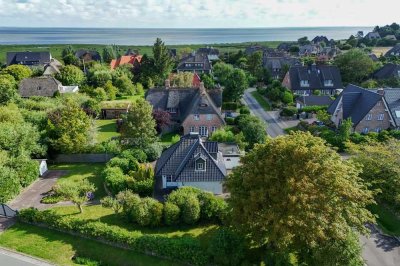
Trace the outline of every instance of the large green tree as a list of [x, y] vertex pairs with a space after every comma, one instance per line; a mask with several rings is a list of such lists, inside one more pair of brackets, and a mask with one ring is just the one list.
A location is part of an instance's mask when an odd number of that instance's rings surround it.
[[4, 74], [0, 75], [0, 105], [2, 104], [6, 104], [12, 100], [15, 96], [17, 93], [17, 87], [15, 79], [11, 75], [7, 74]]
[[219, 83], [223, 86], [225, 86], [230, 74], [233, 72], [233, 67], [232, 65], [221, 62], [216, 63], [213, 68], [213, 73]]
[[262, 79], [263, 75], [263, 65], [262, 67], [263, 59], [263, 55], [261, 51], [259, 51], [249, 55], [247, 62], [247, 69], [252, 76], [256, 77], [259, 81]]
[[121, 129], [121, 136], [123, 144], [128, 146], [141, 147], [145, 147], [149, 144], [155, 141], [156, 137], [156, 123], [153, 118], [152, 111], [152, 106], [148, 102], [143, 99], [140, 99], [132, 103], [127, 114], [123, 117], [123, 121]]
[[248, 145], [249, 149], [253, 148], [255, 144], [260, 144], [265, 142], [267, 137], [266, 130], [267, 125], [257, 117], [256, 116], [248, 115], [244, 114], [246, 115], [240, 115], [237, 120], [238, 124], [238, 126], [242, 132], [244, 136], [245, 141]]
[[93, 142], [93, 127], [91, 119], [87, 115], [80, 107], [77, 103], [73, 102], [71, 99], [67, 99], [64, 105], [58, 110], [49, 114], [49, 118], [47, 130], [50, 138], [50, 142], [55, 149], [63, 153], [77, 153], [84, 152]]
[[8, 74], [14, 77], [14, 79], [18, 82], [25, 78], [32, 76], [32, 71], [29, 67], [22, 65], [10, 65], [1, 71], [2, 74]]
[[167, 48], [164, 43], [160, 38], [157, 38], [153, 46], [154, 69], [153, 70], [155, 74], [156, 72], [156, 80], [155, 80], [157, 84], [163, 84], [164, 81], [173, 69], [174, 63]]
[[67, 86], [72, 85], [80, 85], [84, 82], [85, 78], [83, 71], [79, 68], [73, 65], [67, 65], [60, 70], [60, 73], [57, 74], [56, 77], [62, 84]]
[[225, 88], [223, 91], [223, 96], [226, 101], [234, 101], [236, 102], [240, 100], [244, 93], [244, 92], [248, 87], [248, 82], [246, 74], [243, 70], [239, 69], [235, 69], [228, 75], [226, 83], [225, 81]]
[[269, 248], [281, 251], [296, 251], [323, 246], [331, 241], [345, 240], [353, 230], [366, 233], [365, 223], [374, 221], [373, 216], [365, 207], [373, 202], [372, 193], [368, 190], [359, 177], [360, 169], [350, 161], [345, 161], [320, 138], [305, 132], [297, 132], [269, 140], [266, 144], [257, 146], [249, 153], [241, 159], [242, 165], [234, 169], [233, 173], [228, 178], [226, 184], [231, 194], [229, 201], [232, 208], [232, 221], [255, 245], [260, 246], [268, 245]]
[[359, 49], [352, 49], [347, 52], [340, 55], [335, 59], [335, 64], [339, 67], [342, 78], [344, 82], [349, 83], [354, 83], [359, 84], [371, 74], [374, 70], [375, 64], [369, 56], [363, 51]]

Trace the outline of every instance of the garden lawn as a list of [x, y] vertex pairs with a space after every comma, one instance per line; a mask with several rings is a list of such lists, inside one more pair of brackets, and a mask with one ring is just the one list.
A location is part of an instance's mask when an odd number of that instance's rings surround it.
[[83, 213], [79, 213], [78, 207], [74, 206], [56, 207], [52, 209], [58, 214], [68, 216], [85, 220], [98, 221], [111, 225], [115, 225], [131, 231], [140, 231], [144, 234], [150, 234], [163, 235], [169, 237], [191, 236], [200, 240], [202, 244], [207, 245], [210, 238], [218, 227], [217, 225], [211, 224], [203, 224], [191, 226], [187, 225], [175, 226], [163, 226], [155, 228], [141, 227], [125, 220], [125, 218], [120, 214], [115, 214], [111, 209], [105, 208], [100, 205], [95, 205], [91, 206], [83, 206]]
[[378, 216], [377, 221], [378, 224], [382, 231], [387, 234], [396, 236], [400, 236], [400, 218], [395, 215], [389, 210], [385, 207], [380, 204], [376, 205], [373, 205], [369, 207], [370, 211], [374, 214]]
[[57, 181], [57, 183], [70, 182], [76, 182], [85, 179], [94, 184], [96, 189], [94, 193], [96, 199], [99, 199], [107, 195], [106, 194], [103, 183], [103, 180], [101, 176], [101, 173], [105, 167], [105, 164], [101, 163], [75, 163], [73, 164], [58, 164], [50, 166], [50, 170], [64, 170], [68, 171], [67, 174], [61, 177]]
[[170, 132], [172, 133], [167, 133], [162, 135], [161, 138], [160, 137], [162, 143], [169, 146], [177, 142], [180, 138], [179, 134], [175, 132]]
[[103, 142], [108, 140], [112, 138], [113, 137], [118, 137], [121, 135], [117, 131], [116, 119], [112, 119], [110, 120], [95, 120], [95, 122], [98, 134], [97, 135], [97, 141], [99, 142]]
[[264, 97], [257, 91], [253, 91], [252, 93], [251, 91], [251, 94], [257, 101], [262, 107], [265, 111], [270, 111], [271, 109], [270, 105]]
[[141, 266], [149, 265], [168, 266], [177, 265], [177, 263], [148, 256], [135, 252], [114, 247], [94, 241], [70, 235], [49, 229], [43, 228], [21, 223], [17, 223], [0, 235], [0, 246], [40, 258], [59, 265], [75, 265], [71, 259], [74, 256], [89, 258], [102, 263], [102, 265], [130, 265]]

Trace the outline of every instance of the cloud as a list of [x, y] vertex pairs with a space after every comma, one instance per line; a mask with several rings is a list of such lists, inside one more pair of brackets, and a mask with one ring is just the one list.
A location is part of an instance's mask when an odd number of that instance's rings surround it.
[[0, 25], [5, 26], [67, 27], [143, 27], [147, 28], [166, 27], [273, 27], [304, 26], [356, 26], [386, 24], [398, 20], [398, 0], [379, 0], [379, 6], [393, 6], [393, 8], [385, 8], [385, 12], [376, 12], [377, 5], [376, 0], [242, 0], [205, 0], [201, 1], [189, 0], [0, 0]]

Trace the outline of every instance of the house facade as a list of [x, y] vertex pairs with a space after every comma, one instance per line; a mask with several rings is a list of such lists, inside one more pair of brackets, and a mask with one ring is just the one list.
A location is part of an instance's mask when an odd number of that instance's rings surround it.
[[365, 89], [354, 85], [348, 85], [329, 107], [327, 112], [331, 114], [331, 120], [337, 127], [346, 119], [351, 119], [354, 131], [360, 133], [379, 132], [391, 128], [397, 128], [400, 117], [400, 104], [398, 103], [400, 99], [400, 89], [390, 89], [386, 90], [382, 89], [374, 90]]
[[291, 67], [283, 80], [282, 85], [292, 90], [294, 94], [301, 95], [312, 95], [317, 89], [323, 95], [334, 95], [338, 89], [343, 89], [342, 81], [339, 69], [335, 66], [325, 65], [316, 65], [314, 64], [310, 66], [295, 66]]
[[99, 52], [92, 50], [87, 50], [81, 49], [75, 52], [75, 56], [81, 60], [85, 61], [83, 62], [97, 61], [101, 61], [101, 56], [99, 53]]
[[206, 46], [208, 47], [199, 48], [196, 53], [205, 55], [206, 56], [207, 56], [210, 61], [218, 60], [219, 58], [219, 50], [215, 48]]
[[156, 191], [167, 192], [179, 187], [188, 186], [195, 187], [205, 191], [211, 192], [215, 194], [223, 194], [223, 183], [227, 174], [222, 155], [219, 151], [217, 142], [204, 141], [198, 133], [191, 133], [181, 137], [180, 141], [176, 143], [163, 152], [156, 164], [155, 170], [156, 186]]
[[207, 55], [202, 54], [198, 53], [190, 53], [192, 54], [188, 55], [181, 59], [177, 67], [177, 71], [178, 73], [183, 72], [191, 72], [200, 74], [204, 73], [209, 75], [212, 71], [212, 66], [210, 61]]
[[400, 44], [396, 44], [395, 46], [385, 53], [385, 57], [390, 57], [395, 56], [400, 57]]
[[377, 39], [375, 40], [381, 39], [381, 37], [379, 33], [377, 32], [370, 32], [363, 38], [366, 38], [370, 40], [372, 40]]
[[218, 89], [206, 90], [203, 83], [201, 82], [199, 87], [181, 88], [170, 87], [169, 80], [166, 80], [165, 88], [155, 88], [151, 89], [146, 92], [146, 100], [153, 106], [153, 110], [159, 110], [166, 111], [170, 114], [172, 124], [164, 131], [172, 131], [180, 129], [183, 134], [188, 134], [192, 132], [196, 132], [205, 137], [209, 136], [217, 129], [225, 125], [225, 122], [222, 116], [221, 110], [222, 102], [222, 90]]

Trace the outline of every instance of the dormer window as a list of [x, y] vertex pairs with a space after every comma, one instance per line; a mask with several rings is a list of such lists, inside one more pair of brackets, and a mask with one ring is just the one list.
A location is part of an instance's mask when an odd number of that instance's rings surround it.
[[309, 86], [309, 81], [307, 80], [301, 80], [300, 82], [300, 86], [303, 87], [309, 87], [310, 85]]
[[198, 121], [199, 119], [200, 121], [200, 116], [198, 114], [194, 114], [193, 116], [194, 120]]
[[206, 171], [206, 157], [200, 153], [195, 156], [195, 171]]
[[324, 86], [329, 87], [333, 86], [333, 81], [331, 80], [324, 80]]

